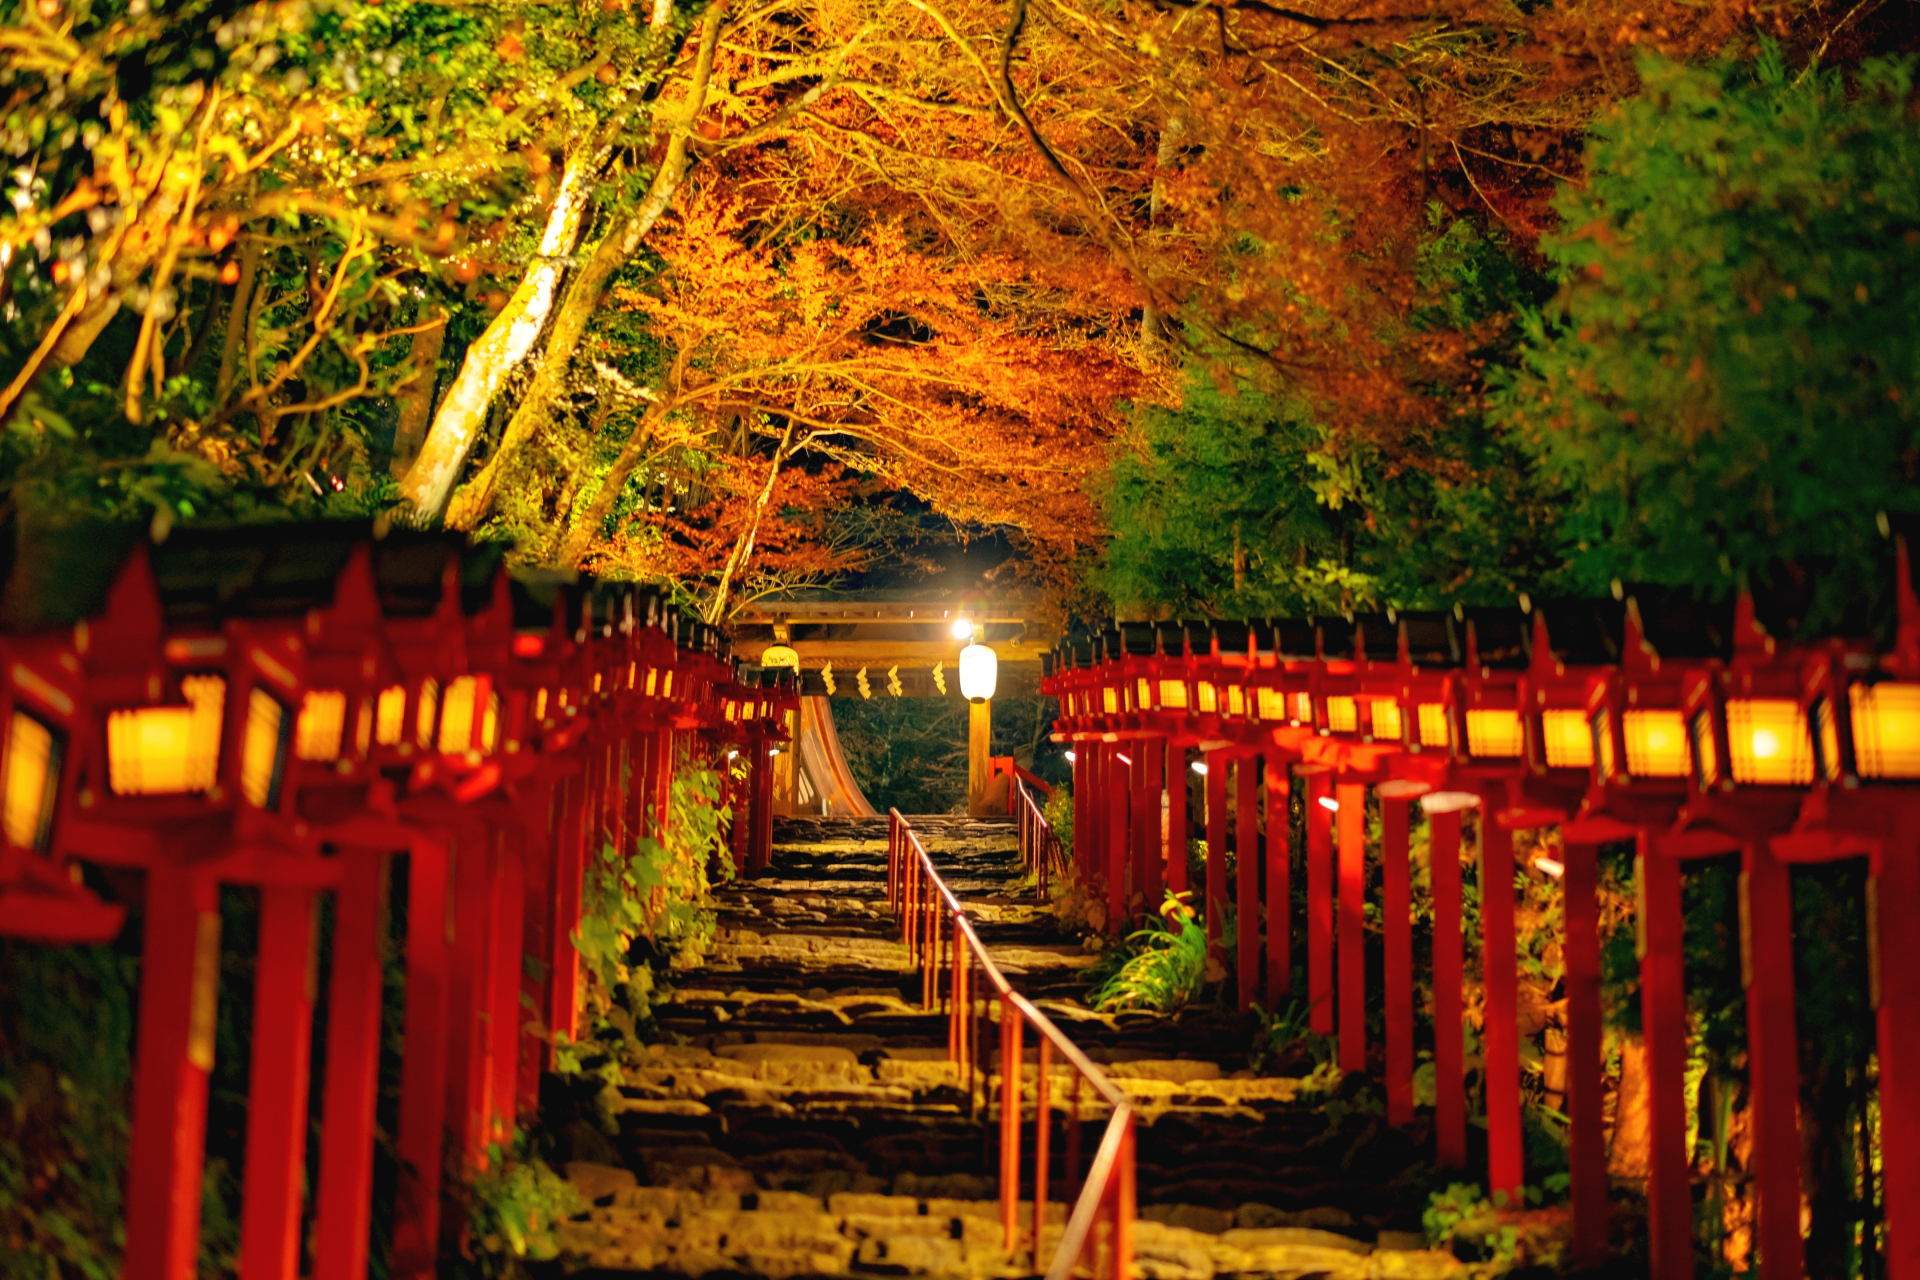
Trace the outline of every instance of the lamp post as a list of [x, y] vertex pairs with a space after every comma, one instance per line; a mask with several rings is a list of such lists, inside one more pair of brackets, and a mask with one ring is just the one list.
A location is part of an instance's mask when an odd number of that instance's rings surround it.
[[997, 685], [997, 658], [992, 649], [980, 643], [976, 634], [962, 650], [959, 659], [960, 690], [969, 703], [968, 772], [969, 776], [969, 812], [977, 816], [985, 813], [991, 749], [991, 720], [990, 701]]

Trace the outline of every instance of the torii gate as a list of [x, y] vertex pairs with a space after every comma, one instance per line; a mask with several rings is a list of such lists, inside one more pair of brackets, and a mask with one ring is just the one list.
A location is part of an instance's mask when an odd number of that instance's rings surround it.
[[[999, 663], [999, 696], [1039, 693], [1040, 659], [1058, 637], [1040, 618], [1035, 599], [999, 594], [868, 591], [848, 594], [806, 593], [761, 599], [742, 609], [734, 619], [735, 654], [764, 665], [789, 665], [798, 670], [803, 704], [785, 727], [797, 748], [774, 759], [774, 812], [874, 813], [846, 767], [833, 726], [830, 697], [959, 697], [958, 657], [970, 639], [993, 650]], [[990, 702], [969, 706], [969, 809], [985, 812], [992, 775]]]

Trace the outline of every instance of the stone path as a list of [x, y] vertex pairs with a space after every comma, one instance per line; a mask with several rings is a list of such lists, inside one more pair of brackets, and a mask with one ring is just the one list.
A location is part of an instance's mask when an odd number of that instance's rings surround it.
[[[1035, 1273], [1030, 1241], [1011, 1255], [1003, 1247], [990, 1127], [973, 1122], [966, 1082], [945, 1059], [945, 1013], [918, 1008], [920, 985], [886, 906], [884, 820], [802, 818], [784, 821], [776, 833], [773, 875], [722, 890], [719, 941], [702, 968], [675, 974], [675, 990], [655, 1016], [680, 1044], [655, 1046], [619, 1089], [615, 1139], [576, 1119], [561, 1134], [568, 1176], [596, 1208], [566, 1228], [568, 1246], [602, 1273], [1016, 1277]], [[1017, 845], [1011, 824], [940, 817], [912, 820], [1001, 969], [1139, 1103], [1138, 1273], [1149, 1280], [1204, 1280], [1230, 1275], [1366, 1280], [1464, 1275], [1453, 1258], [1419, 1248], [1420, 1188], [1406, 1177], [1418, 1152], [1376, 1116], [1300, 1104], [1298, 1079], [1256, 1077], [1246, 1069], [1247, 1025], [1235, 1016], [1097, 1015], [1080, 1003], [1095, 958], [1020, 891]], [[1058, 1136], [1054, 1187], [1040, 1257], [1043, 1270], [1068, 1209]], [[1106, 1117], [1086, 1106], [1088, 1157]]]

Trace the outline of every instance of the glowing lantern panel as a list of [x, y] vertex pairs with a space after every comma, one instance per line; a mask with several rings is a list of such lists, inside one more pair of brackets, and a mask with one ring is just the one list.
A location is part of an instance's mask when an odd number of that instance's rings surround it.
[[[472, 747], [478, 685], [474, 677], [465, 676], [454, 679], [447, 687], [442, 703], [438, 741], [438, 750], [444, 754], [464, 753]], [[423, 730], [428, 722], [423, 720]]]
[[1624, 713], [1622, 726], [1625, 739], [1628, 774], [1638, 778], [1685, 778], [1689, 768], [1689, 750], [1686, 730], [1681, 713], [1676, 709], [1634, 709]]
[[1211, 683], [1201, 682], [1196, 685], [1197, 708], [1199, 712], [1209, 714], [1217, 713], [1218, 708], [1218, 697], [1216, 688]]
[[1517, 711], [1509, 709], [1469, 709], [1466, 713], [1468, 752], [1473, 758], [1518, 758], [1522, 751], [1522, 732]]
[[1798, 702], [1788, 699], [1729, 699], [1726, 709], [1731, 769], [1736, 784], [1808, 786], [1814, 779], [1813, 747], [1807, 717]]
[[1374, 700], [1371, 704], [1372, 737], [1379, 740], [1401, 740], [1404, 727], [1400, 708], [1397, 702], [1390, 700]]
[[309, 761], [328, 761], [336, 759], [340, 753], [345, 726], [346, 694], [340, 691], [312, 691], [305, 694], [296, 726], [295, 753], [299, 759]]
[[1445, 704], [1437, 703], [1427, 703], [1418, 705], [1417, 718], [1420, 745], [1444, 748], [1450, 746], [1451, 738]]
[[217, 676], [190, 676], [181, 681], [185, 707], [152, 707], [112, 712], [107, 719], [109, 788], [117, 795], [154, 795], [204, 792], [213, 786], [217, 775], [224, 708], [225, 680]]
[[49, 728], [27, 713], [16, 711], [12, 717], [7, 739], [4, 781], [4, 829], [9, 845], [44, 851], [50, 839], [61, 752], [60, 742]]
[[1351, 733], [1357, 730], [1357, 706], [1354, 698], [1345, 696], [1333, 696], [1326, 699], [1327, 726], [1330, 731], [1340, 733]]
[[289, 737], [288, 710], [275, 698], [263, 690], [255, 689], [250, 694], [241, 754], [241, 791], [246, 800], [255, 807], [270, 808], [277, 804]]
[[403, 734], [404, 714], [406, 695], [404, 687], [396, 685], [381, 691], [377, 703], [375, 741], [383, 746], [399, 745]]
[[429, 748], [434, 744], [433, 732], [439, 708], [439, 687], [436, 681], [430, 678], [423, 682], [415, 716], [416, 741], [421, 748]]
[[1257, 705], [1259, 717], [1264, 720], [1277, 720], [1285, 718], [1284, 697], [1279, 690], [1264, 687], [1257, 690]]
[[1552, 768], [1591, 768], [1593, 761], [1593, 745], [1590, 726], [1581, 711], [1566, 709], [1550, 709], [1542, 712], [1542, 732], [1544, 752], [1547, 765]]
[[1849, 690], [1857, 771], [1863, 777], [1893, 779], [1920, 778], [1920, 684], [1885, 682], [1873, 685], [1853, 684]]
[[1161, 680], [1160, 685], [1160, 704], [1163, 709], [1184, 710], [1188, 705], [1186, 685], [1183, 681], [1173, 680]]

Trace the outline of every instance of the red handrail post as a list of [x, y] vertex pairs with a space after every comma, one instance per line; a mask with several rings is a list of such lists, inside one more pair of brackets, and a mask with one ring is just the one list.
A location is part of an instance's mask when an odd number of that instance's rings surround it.
[[1570, 1161], [1574, 1261], [1577, 1266], [1597, 1266], [1606, 1258], [1609, 1215], [1609, 1179], [1604, 1141], [1603, 1088], [1603, 1041], [1597, 876], [1597, 845], [1568, 839], [1564, 846], [1564, 956], [1568, 1011]]
[[1019, 1185], [1019, 1140], [1022, 1103], [1022, 1019], [1010, 995], [1003, 994], [1001, 1001], [1000, 1043], [1002, 1060], [1000, 1182], [1000, 1193], [1005, 1249], [1012, 1253], [1018, 1246], [1017, 1206]]
[[509, 831], [501, 833], [501, 885], [494, 902], [494, 944], [492, 955], [490, 1026], [492, 1041], [489, 1057], [493, 1078], [489, 1091], [491, 1105], [490, 1140], [507, 1146], [512, 1140], [517, 1114], [521, 1028], [525, 1017], [520, 1000], [523, 983], [525, 876], [525, 839], [520, 832]]
[[1331, 779], [1324, 771], [1307, 776], [1306, 826], [1307, 830], [1307, 870], [1308, 992], [1311, 1005], [1310, 1028], [1316, 1035], [1332, 1035], [1335, 1029], [1334, 982], [1334, 874], [1332, 840]]
[[[553, 860], [555, 886], [551, 901], [552, 917], [549, 940], [549, 1024], [556, 1038], [563, 1035], [570, 1041], [578, 1037], [577, 1010], [579, 998], [579, 954], [572, 941], [583, 910], [585, 862], [587, 853], [582, 794], [583, 776], [577, 775], [556, 788], [556, 799], [562, 808]], [[441, 894], [445, 893], [443, 868]]]
[[1125, 933], [1130, 915], [1128, 890], [1129, 842], [1128, 807], [1130, 792], [1128, 766], [1120, 760], [1118, 751], [1109, 751], [1107, 755], [1109, 780], [1106, 865], [1108, 877], [1109, 932], [1116, 937]]
[[1227, 801], [1228, 758], [1223, 751], [1206, 752], [1206, 809], [1207, 843], [1205, 925], [1210, 948], [1217, 946], [1223, 933], [1223, 917], [1229, 898], [1225, 859], [1228, 812]]
[[1187, 859], [1188, 817], [1188, 778], [1185, 746], [1171, 736], [1166, 739], [1167, 824], [1165, 833], [1166, 881], [1168, 891], [1177, 895], [1189, 892]]
[[1650, 1270], [1653, 1280], [1684, 1280], [1692, 1275], [1692, 1202], [1685, 1142], [1686, 1003], [1684, 990], [1681, 873], [1678, 860], [1659, 851], [1644, 833], [1640, 836], [1636, 872], [1640, 883], [1641, 975], [1642, 1020], [1648, 1055], [1650, 1122], [1648, 1202]]
[[305, 885], [267, 885], [260, 889], [260, 912], [241, 1223], [241, 1272], [251, 1280], [296, 1280], [298, 1273], [302, 1197], [308, 1117], [315, 968], [315, 892]]
[[1464, 973], [1461, 911], [1462, 893], [1459, 854], [1462, 822], [1457, 810], [1430, 813], [1430, 870], [1434, 908], [1432, 963], [1434, 997], [1436, 1162], [1443, 1168], [1460, 1168], [1466, 1164], [1466, 1120], [1464, 1090], [1464, 1045], [1462, 995]]
[[1072, 803], [1074, 808], [1073, 855], [1076, 874], [1083, 884], [1087, 881], [1088, 854], [1091, 820], [1090, 796], [1093, 787], [1092, 746], [1084, 741], [1074, 754]]
[[1338, 915], [1339, 1065], [1344, 1072], [1365, 1072], [1367, 1064], [1365, 1013], [1365, 952], [1364, 947], [1366, 786], [1342, 783], [1337, 786], [1338, 856]]
[[491, 832], [473, 826], [464, 832], [454, 852], [455, 899], [449, 1012], [448, 1099], [447, 1119], [453, 1130], [463, 1168], [483, 1168], [486, 1139], [485, 1118], [490, 1075], [486, 1059], [492, 1043], [485, 1031], [492, 1006], [488, 992], [492, 971], [490, 960], [493, 896], [497, 892], [498, 860]]
[[381, 936], [384, 931], [388, 858], [384, 852], [361, 848], [345, 850], [346, 867], [339, 893], [331, 954], [333, 970], [330, 988], [314, 1271], [315, 1280], [358, 1280], [366, 1275], [372, 1203], [372, 1171], [383, 978]]
[[1034, 1267], [1039, 1271], [1049, 1189], [1050, 1143], [1050, 1073], [1052, 1062], [1052, 1044], [1048, 1037], [1041, 1033], [1038, 1038], [1038, 1063], [1036, 1085], [1036, 1124], [1032, 1232]]
[[1164, 897], [1165, 872], [1164, 793], [1163, 767], [1165, 760], [1160, 738], [1148, 738], [1136, 745], [1136, 752], [1145, 779], [1135, 819], [1145, 832], [1142, 847], [1145, 856], [1140, 887], [1145, 896], [1145, 911], [1150, 915], [1158, 912]]
[[1242, 1013], [1250, 1010], [1257, 992], [1260, 966], [1260, 908], [1258, 880], [1260, 869], [1260, 842], [1258, 832], [1258, 788], [1260, 768], [1256, 757], [1242, 756], [1236, 761], [1236, 811], [1237, 947], [1236, 961], [1238, 1006]]
[[1114, 1280], [1130, 1280], [1133, 1269], [1134, 1246], [1133, 1241], [1136, 1210], [1136, 1120], [1129, 1111], [1122, 1130], [1120, 1154], [1116, 1176], [1114, 1235], [1112, 1252]]
[[1384, 943], [1385, 1080], [1388, 1124], [1405, 1127], [1414, 1121], [1413, 1081], [1414, 1067], [1413, 1018], [1414, 1011], [1410, 865], [1410, 800], [1405, 795], [1381, 795], [1382, 828], [1382, 900]]
[[[404, 1021], [407, 1051], [402, 1059], [398, 1143], [400, 1178], [393, 1247], [395, 1274], [405, 1280], [432, 1274], [437, 1250], [447, 1095], [448, 1008], [451, 997], [451, 959], [447, 923], [450, 864], [450, 848], [442, 841], [417, 835], [411, 843], [409, 864], [407, 970]], [[569, 969], [563, 988], [556, 965], [555, 1008], [569, 1013], [565, 1028], [571, 1037], [575, 969]], [[578, 965], [569, 925], [559, 943]], [[576, 850], [580, 824], [576, 812], [573, 821]], [[573, 915], [578, 918], [577, 876]]]
[[1266, 769], [1267, 797], [1266, 855], [1267, 859], [1267, 965], [1266, 998], [1270, 1012], [1278, 1012], [1279, 998], [1292, 990], [1291, 955], [1290, 839], [1289, 772], [1285, 765], [1269, 756]]
[[219, 964], [220, 923], [215, 885], [187, 870], [164, 864], [149, 869], [129, 1160], [124, 1274], [128, 1280], [191, 1280], [197, 1268], [208, 1075], [212, 1067]]
[[1480, 826], [1483, 971], [1486, 995], [1483, 1046], [1485, 1060], [1490, 1190], [1518, 1198], [1524, 1189], [1524, 1139], [1522, 1134], [1517, 1000], [1518, 986], [1512, 835], [1489, 797], [1483, 797]]
[[1792, 886], [1788, 869], [1764, 843], [1755, 841], [1743, 848], [1741, 959], [1747, 986], [1749, 1077], [1753, 1096], [1754, 1150], [1759, 1207], [1758, 1239], [1763, 1280], [1800, 1280], [1804, 1275], [1804, 1247], [1800, 1229], [1801, 1197], [1801, 1137], [1799, 1125], [1798, 1035], [1795, 1005]]

